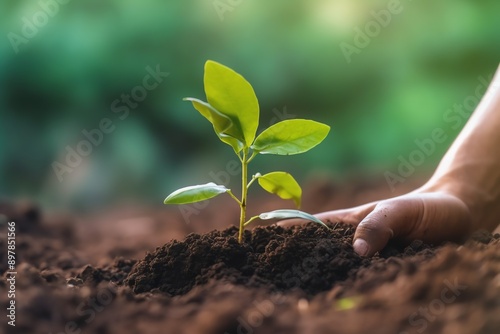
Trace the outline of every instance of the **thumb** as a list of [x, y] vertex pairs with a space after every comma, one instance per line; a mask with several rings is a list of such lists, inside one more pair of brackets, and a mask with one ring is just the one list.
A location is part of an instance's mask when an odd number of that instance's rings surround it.
[[393, 201], [389, 200], [378, 203], [375, 207], [373, 211], [368, 214], [357, 226], [354, 238], [353, 248], [360, 256], [371, 256], [385, 247], [390, 239], [395, 235], [399, 235], [403, 232], [401, 230], [409, 227], [407, 223], [413, 220], [418, 210], [418, 206], [412, 205], [403, 201]]

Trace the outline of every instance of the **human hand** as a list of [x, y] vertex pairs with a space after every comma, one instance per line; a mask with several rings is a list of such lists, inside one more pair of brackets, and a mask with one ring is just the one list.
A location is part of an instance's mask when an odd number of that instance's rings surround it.
[[[448, 193], [437, 191], [417, 190], [408, 194], [393, 198], [379, 201], [348, 209], [325, 212], [314, 216], [325, 222], [341, 222], [356, 226], [353, 245], [355, 251], [362, 256], [371, 256], [385, 247], [390, 239], [396, 239], [405, 243], [418, 239], [428, 243], [440, 243], [447, 240], [456, 241], [463, 239], [466, 235], [472, 231], [472, 219], [468, 208], [464, 202], [457, 197]], [[279, 221], [278, 225], [286, 227], [304, 223], [304, 220]]]
[[[349, 209], [326, 212], [316, 215], [321, 221], [342, 222], [356, 226], [353, 245], [356, 252], [363, 256], [370, 256], [383, 248], [390, 239], [397, 239], [404, 242], [419, 239], [429, 243], [439, 243], [447, 240], [458, 241], [477, 229], [495, 230], [500, 219], [500, 156], [497, 152], [500, 138], [500, 66], [490, 86], [463, 129], [443, 158], [431, 179], [421, 188], [405, 195], [364, 205]], [[280, 222], [281, 227], [302, 223], [298, 220]]]

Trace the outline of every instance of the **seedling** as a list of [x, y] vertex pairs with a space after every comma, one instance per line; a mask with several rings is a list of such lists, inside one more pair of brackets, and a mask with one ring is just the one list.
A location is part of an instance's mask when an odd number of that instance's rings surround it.
[[179, 189], [170, 194], [165, 200], [164, 204], [187, 204], [210, 199], [225, 192], [234, 199], [240, 207], [240, 215], [238, 240], [241, 244], [244, 228], [257, 218], [265, 220], [274, 219], [303, 218], [320, 224], [328, 228], [325, 224], [315, 217], [307, 213], [296, 210], [277, 210], [254, 216], [246, 221], [247, 197], [248, 189], [256, 180], [263, 189], [284, 199], [292, 199], [297, 207], [300, 208], [302, 191], [298, 183], [289, 173], [278, 171], [265, 174], [256, 173], [248, 182], [248, 164], [259, 154], [292, 155], [306, 152], [323, 141], [331, 127], [311, 120], [301, 119], [285, 120], [277, 123], [264, 130], [256, 137], [259, 120], [259, 104], [252, 86], [242, 76], [226, 66], [213, 61], [207, 61], [205, 65], [204, 86], [207, 102], [194, 98], [185, 98], [184, 100], [192, 102], [193, 106], [212, 124], [215, 132], [221, 141], [231, 146], [241, 162], [242, 172], [242, 189], [241, 198], [237, 198], [226, 186], [213, 183], [191, 186]]

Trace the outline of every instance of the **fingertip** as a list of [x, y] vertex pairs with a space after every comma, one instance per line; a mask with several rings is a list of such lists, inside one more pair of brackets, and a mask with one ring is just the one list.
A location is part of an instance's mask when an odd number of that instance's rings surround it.
[[370, 257], [385, 247], [390, 239], [393, 238], [394, 234], [393, 230], [387, 226], [386, 222], [375, 218], [378, 218], [373, 216], [362, 221], [357, 227], [354, 236], [353, 249], [361, 256], [365, 256]]
[[363, 256], [367, 256], [369, 253], [370, 249], [369, 245], [364, 239], [358, 238], [354, 241], [353, 246], [354, 250], [358, 255]]

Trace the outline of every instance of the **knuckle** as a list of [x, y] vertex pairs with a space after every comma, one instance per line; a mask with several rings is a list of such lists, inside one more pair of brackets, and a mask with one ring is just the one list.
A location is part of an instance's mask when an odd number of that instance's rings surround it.
[[380, 228], [378, 223], [371, 219], [368, 219], [361, 221], [357, 228], [357, 231], [362, 233], [365, 234], [372, 234], [377, 232], [381, 229]]

